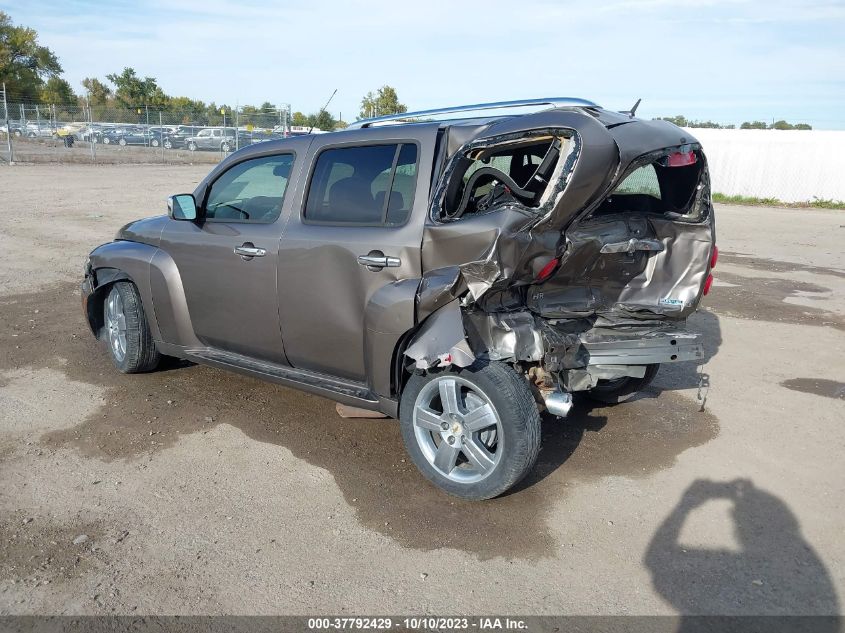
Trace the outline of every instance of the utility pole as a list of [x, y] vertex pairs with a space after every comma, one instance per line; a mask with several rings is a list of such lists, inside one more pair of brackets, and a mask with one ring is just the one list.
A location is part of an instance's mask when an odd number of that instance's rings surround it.
[[12, 135], [9, 120], [8, 106], [6, 96], [6, 85], [3, 81], [3, 98], [4, 114], [6, 121], [7, 142], [9, 155], [8, 161], [10, 166], [14, 164], [12, 145]]

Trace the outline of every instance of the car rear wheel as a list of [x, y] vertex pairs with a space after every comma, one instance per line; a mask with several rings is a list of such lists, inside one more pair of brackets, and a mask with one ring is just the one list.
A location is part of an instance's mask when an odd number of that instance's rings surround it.
[[466, 368], [411, 375], [402, 395], [400, 407], [400, 425], [406, 450], [414, 463], [425, 477], [449, 494], [468, 500], [482, 500], [498, 496], [522, 480], [534, 465], [540, 448], [540, 415], [533, 396], [526, 381], [510, 367], [501, 363], [480, 361]]
[[163, 144], [164, 148], [167, 149], [172, 149], [173, 145], [171, 141], [169, 140], [165, 140]]
[[154, 147], [158, 147], [160, 144], [158, 139], [152, 139], [151, 142], [151, 146]]
[[119, 139], [119, 145], [124, 146], [128, 143], [126, 141], [124, 138], [120, 138], [122, 139]]
[[227, 142], [223, 142], [221, 145], [221, 151], [225, 152], [229, 152], [230, 150], [230, 144]]
[[659, 370], [660, 364], [647, 365], [643, 378], [627, 377], [611, 380], [600, 380], [596, 386], [585, 393], [591, 399], [606, 404], [618, 404], [631, 398], [638, 392], [646, 388], [653, 380]]
[[194, 151], [198, 148], [197, 147], [196, 143], [192, 142], [189, 142], [187, 146], [188, 150], [193, 152]]
[[104, 145], [107, 145], [111, 143], [110, 139], [108, 137], [104, 137], [102, 141]]
[[130, 282], [121, 281], [114, 284], [111, 288], [104, 303], [104, 321], [107, 339], [112, 360], [116, 368], [124, 373], [138, 373], [154, 370], [159, 363], [161, 356], [155, 346], [137, 288]]

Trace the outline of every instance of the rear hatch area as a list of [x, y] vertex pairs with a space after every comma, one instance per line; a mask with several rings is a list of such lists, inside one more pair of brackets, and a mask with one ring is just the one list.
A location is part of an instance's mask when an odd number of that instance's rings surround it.
[[498, 360], [554, 375], [569, 391], [588, 389], [598, 381], [643, 374], [645, 365], [702, 359], [703, 353], [698, 335], [686, 333], [682, 325], [708, 291], [716, 252], [714, 222], [706, 158], [699, 144], [683, 130], [663, 121], [646, 121], [598, 112], [553, 111], [458, 131], [445, 144], [450, 145], [432, 201], [431, 218], [423, 239], [423, 275], [417, 297], [417, 317], [422, 326], [404, 353], [421, 369], [448, 364], [466, 366], [478, 358]]

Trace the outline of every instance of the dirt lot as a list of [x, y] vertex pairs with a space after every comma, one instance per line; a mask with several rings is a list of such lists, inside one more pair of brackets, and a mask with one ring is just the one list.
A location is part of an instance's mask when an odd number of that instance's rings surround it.
[[150, 375], [126, 376], [117, 373], [87, 330], [80, 313], [78, 288], [84, 255], [130, 219], [163, 211], [165, 195], [191, 190], [209, 167], [44, 165], [0, 168], [0, 563], [0, 613], [517, 613], [522, 614], [837, 613], [845, 592], [845, 460], [845, 252], [845, 214], [836, 211], [719, 207], [719, 281], [691, 325], [707, 334], [707, 363], [700, 369], [679, 365], [662, 369], [652, 389], [633, 402], [605, 409], [579, 404], [567, 421], [546, 420], [539, 464], [528, 482], [502, 499], [472, 504], [451, 500], [424, 482], [404, 455], [397, 426], [392, 420], [342, 420], [327, 400], [211, 369], [174, 364]]

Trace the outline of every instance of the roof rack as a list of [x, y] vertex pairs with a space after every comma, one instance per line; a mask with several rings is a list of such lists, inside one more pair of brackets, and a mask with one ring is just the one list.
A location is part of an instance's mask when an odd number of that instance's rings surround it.
[[513, 108], [531, 106], [547, 105], [553, 108], [572, 107], [600, 107], [595, 103], [584, 99], [563, 97], [517, 100], [457, 106], [396, 114], [360, 120], [349, 125], [347, 129], [356, 129], [370, 127], [379, 123], [395, 121], [405, 121], [428, 116], [508, 108]]

